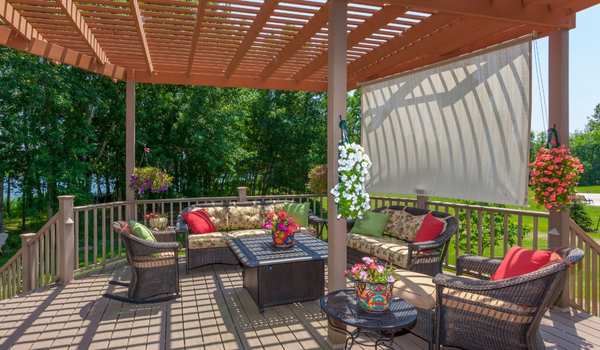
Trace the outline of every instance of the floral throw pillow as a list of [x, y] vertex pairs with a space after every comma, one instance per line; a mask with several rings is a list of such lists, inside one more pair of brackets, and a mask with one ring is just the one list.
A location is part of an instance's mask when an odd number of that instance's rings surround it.
[[403, 240], [411, 242], [415, 240], [417, 232], [419, 229], [426, 215], [416, 216], [402, 210], [385, 209], [383, 212], [390, 215], [388, 222], [384, 231], [384, 234], [390, 236]]

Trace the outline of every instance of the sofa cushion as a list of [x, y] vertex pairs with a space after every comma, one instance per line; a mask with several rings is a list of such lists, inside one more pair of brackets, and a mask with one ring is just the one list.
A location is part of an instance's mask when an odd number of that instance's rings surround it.
[[434, 309], [436, 304], [436, 289], [431, 276], [415, 272], [398, 269], [392, 274], [396, 280], [394, 284], [393, 293], [394, 296], [403, 299], [412, 304], [419, 309], [430, 310]]
[[516, 246], [511, 248], [510, 248], [495, 272], [491, 277], [490, 280], [500, 280], [520, 276], [540, 269], [549, 264], [556, 262], [560, 262], [563, 259], [556, 252], [545, 250], [530, 250]]
[[188, 245], [189, 249], [196, 249], [217, 248], [228, 247], [227, 243], [228, 239], [227, 234], [222, 232], [215, 232], [199, 235], [194, 235], [188, 236]]
[[271, 233], [267, 230], [263, 229], [248, 229], [246, 230], [239, 230], [227, 232], [226, 235], [231, 239], [247, 237], [251, 237], [263, 235]]
[[256, 229], [260, 228], [263, 223], [260, 207], [256, 206], [233, 206], [229, 208], [228, 214], [228, 230], [235, 230]]
[[228, 207], [217, 206], [213, 207], [198, 207], [191, 210], [193, 211], [202, 210], [206, 211], [215, 227], [216, 231], [226, 231], [229, 229], [228, 222]]
[[380, 213], [371, 211], [367, 211], [362, 219], [357, 219], [350, 232], [353, 233], [367, 235], [369, 236], [382, 237], [388, 221], [389, 219], [389, 214], [385, 213]]
[[414, 241], [417, 232], [421, 224], [425, 217], [425, 215], [414, 215], [409, 213], [402, 209], [401, 210], [391, 209], [385, 209], [381, 212], [391, 215], [390, 216], [383, 234], [410, 242]]
[[150, 229], [144, 225], [140, 223], [133, 220], [130, 220], [128, 224], [129, 229], [132, 234], [137, 237], [144, 240], [152, 242], [156, 242], [157, 241], [154, 235]]
[[372, 249], [372, 255], [393, 265], [399, 267], [408, 269], [409, 252], [408, 247], [406, 242], [390, 237], [377, 237], [378, 243], [375, 244]]
[[440, 235], [445, 229], [446, 225], [446, 221], [442, 219], [437, 218], [432, 215], [432, 213], [428, 213], [425, 217], [420, 226], [417, 232], [414, 241], [417, 242], [422, 242], [431, 241], [437, 239]]
[[364, 236], [358, 234], [348, 233], [347, 238], [347, 247], [348, 247], [361, 252], [366, 254], [364, 255], [372, 255], [373, 249], [379, 242], [375, 237]]
[[297, 224], [300, 226], [307, 227], [308, 225], [308, 218], [310, 210], [310, 203], [307, 202], [303, 203], [288, 203], [284, 205], [284, 209], [295, 222]]

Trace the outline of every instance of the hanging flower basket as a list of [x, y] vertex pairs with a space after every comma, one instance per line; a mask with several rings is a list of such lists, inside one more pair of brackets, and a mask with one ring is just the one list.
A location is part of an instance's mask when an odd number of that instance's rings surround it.
[[339, 182], [331, 191], [338, 208], [338, 218], [355, 219], [362, 218], [365, 212], [370, 209], [370, 197], [366, 190], [365, 185], [369, 175], [369, 170], [372, 164], [363, 147], [355, 143], [345, 143], [338, 146], [339, 153], [338, 168], [339, 178]]
[[167, 192], [170, 186], [172, 185], [173, 177], [160, 169], [153, 167], [143, 167], [139, 168], [135, 168], [133, 173], [130, 178], [130, 187], [140, 195], [147, 193], [162, 193]]
[[535, 161], [530, 164], [530, 185], [534, 193], [537, 202], [549, 210], [560, 210], [570, 203], [575, 194], [575, 188], [577, 185], [584, 168], [579, 159], [571, 155], [569, 149], [564, 146], [553, 148], [549, 148], [541, 147], [537, 153]]

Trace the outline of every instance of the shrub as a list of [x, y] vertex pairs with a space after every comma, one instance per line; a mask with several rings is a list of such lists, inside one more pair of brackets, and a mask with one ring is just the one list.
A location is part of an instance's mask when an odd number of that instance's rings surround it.
[[317, 165], [310, 170], [308, 176], [309, 181], [307, 185], [311, 193], [322, 194], [327, 192], [327, 165]]
[[593, 232], [594, 230], [593, 225], [593, 221], [585, 209], [585, 204], [578, 200], [576, 200], [571, 203], [570, 208], [570, 216], [581, 228], [587, 232]]

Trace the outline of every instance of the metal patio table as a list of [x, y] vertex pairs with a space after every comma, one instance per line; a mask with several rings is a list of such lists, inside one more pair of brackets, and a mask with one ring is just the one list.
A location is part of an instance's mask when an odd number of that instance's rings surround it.
[[[341, 289], [330, 293], [321, 298], [320, 302], [321, 308], [328, 318], [330, 327], [347, 335], [345, 349], [351, 349], [354, 343], [365, 346], [374, 345], [375, 349], [382, 348], [392, 349], [393, 339], [398, 333], [407, 332], [415, 325], [417, 318], [417, 312], [415, 306], [401, 299], [395, 298], [391, 301], [389, 310], [384, 312], [368, 312], [361, 309], [356, 302], [355, 289]], [[356, 328], [352, 332], [339, 326], [339, 324]], [[365, 340], [358, 338], [365, 337]]]
[[324, 266], [328, 256], [328, 248], [327, 243], [315, 238], [308, 233], [300, 232], [295, 234], [295, 245], [289, 248], [278, 248], [273, 246], [271, 235], [263, 235], [233, 239], [229, 241], [230, 248], [238, 258], [243, 266], [243, 285], [257, 304], [261, 313], [265, 307], [319, 299], [324, 294], [325, 282]]

